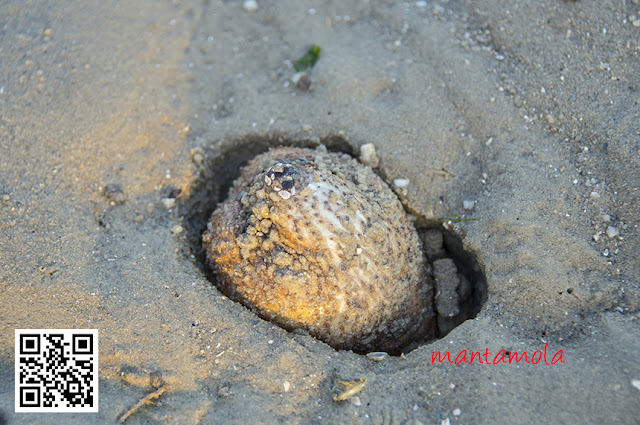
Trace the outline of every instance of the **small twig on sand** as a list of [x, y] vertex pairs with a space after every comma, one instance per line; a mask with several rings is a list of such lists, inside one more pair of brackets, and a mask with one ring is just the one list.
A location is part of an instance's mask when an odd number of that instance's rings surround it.
[[124, 423], [126, 420], [143, 406], [151, 403], [155, 399], [159, 397], [168, 390], [168, 385], [164, 385], [153, 392], [149, 394], [143, 398], [131, 408], [120, 418], [119, 423]]

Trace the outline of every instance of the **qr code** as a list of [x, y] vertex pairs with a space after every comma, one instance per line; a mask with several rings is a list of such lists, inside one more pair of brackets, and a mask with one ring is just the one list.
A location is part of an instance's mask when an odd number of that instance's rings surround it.
[[98, 412], [98, 329], [15, 329], [15, 412]]

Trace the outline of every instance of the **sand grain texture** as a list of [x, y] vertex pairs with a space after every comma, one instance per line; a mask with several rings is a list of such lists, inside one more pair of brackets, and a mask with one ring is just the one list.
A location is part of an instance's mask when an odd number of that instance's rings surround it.
[[[240, 1], [73, 2], [55, 1], [3, 1], [0, 13], [0, 423], [111, 423], [151, 391], [149, 375], [160, 370], [171, 391], [128, 423], [439, 423], [449, 417], [452, 423], [637, 423], [640, 393], [630, 382], [640, 378], [640, 261], [639, 28], [632, 23], [640, 8], [634, 1], [516, 1], [342, 2], [258, 1], [258, 10], [247, 12]], [[463, 216], [474, 220], [450, 224], [461, 233], [465, 248], [474, 251], [488, 278], [488, 301], [476, 319], [459, 326], [444, 339], [383, 362], [332, 348], [308, 336], [287, 333], [216, 291], [191, 256], [181, 209], [201, 175], [193, 149], [208, 159], [234, 148], [243, 149], [262, 138], [342, 143], [356, 152], [361, 144], [374, 143], [386, 180], [409, 179], [403, 201], [408, 210], [429, 219]], [[100, 413], [96, 415], [17, 415], [13, 413], [14, 328], [85, 328], [100, 329]], [[563, 365], [431, 365], [431, 351], [538, 350], [547, 342], [550, 350], [564, 349]], [[302, 93], [291, 84], [292, 64], [313, 43], [323, 50], [310, 74], [311, 90]], [[331, 401], [331, 380], [335, 369], [346, 379], [368, 378], [358, 405]], [[103, 194], [106, 185], [119, 185], [126, 200], [114, 204]], [[175, 208], [162, 204], [179, 190]], [[472, 211], [463, 209], [463, 201], [475, 201]]]

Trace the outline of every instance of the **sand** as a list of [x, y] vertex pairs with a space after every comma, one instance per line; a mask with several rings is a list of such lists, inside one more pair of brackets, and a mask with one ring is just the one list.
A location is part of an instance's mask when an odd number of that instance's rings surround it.
[[[444, 423], [639, 423], [640, 391], [632, 382], [640, 379], [640, 107], [640, 6], [637, 1], [505, 1], [351, 2], [259, 1], [255, 12], [243, 7], [243, 1], [24, 1], [2, 2], [0, 16], [0, 423], [112, 423], [153, 390], [149, 375], [159, 371], [169, 388], [156, 400], [126, 420], [130, 424], [287, 423], [439, 424]], [[487, 301], [475, 319], [464, 322], [444, 338], [380, 362], [350, 352], [337, 351], [309, 336], [288, 333], [224, 297], [210, 282], [193, 250], [193, 214], [203, 190], [216, 193], [229, 184], [243, 159], [281, 141], [310, 145], [322, 142], [355, 153], [364, 143], [374, 143], [385, 179], [409, 179], [403, 201], [409, 212], [458, 232], [465, 249], [475, 255], [487, 278]], [[14, 332], [16, 328], [98, 328], [100, 333], [100, 414], [14, 414]], [[562, 349], [564, 363], [432, 364], [432, 352], [535, 352], [546, 347], [550, 356]], [[310, 73], [310, 91], [294, 88], [292, 63], [314, 43], [322, 47], [320, 58]], [[346, 379], [368, 378], [357, 400], [332, 401], [334, 372]], [[119, 185], [126, 199], [104, 196], [106, 185]]]

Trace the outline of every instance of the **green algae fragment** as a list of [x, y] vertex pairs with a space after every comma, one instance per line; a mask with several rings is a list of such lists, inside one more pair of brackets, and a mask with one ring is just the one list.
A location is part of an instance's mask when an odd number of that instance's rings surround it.
[[294, 69], [298, 72], [302, 72], [315, 65], [319, 57], [320, 52], [321, 48], [317, 45], [314, 45], [308, 49], [307, 53], [294, 62]]

